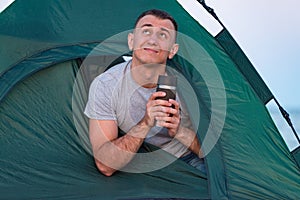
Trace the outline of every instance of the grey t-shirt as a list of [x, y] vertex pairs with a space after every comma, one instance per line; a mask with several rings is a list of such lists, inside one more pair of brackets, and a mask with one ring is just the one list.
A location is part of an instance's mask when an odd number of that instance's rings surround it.
[[[144, 117], [146, 104], [151, 95], [157, 89], [153, 88], [144, 88], [136, 83], [131, 76], [131, 60], [117, 65], [96, 77], [93, 81], [90, 87], [88, 101], [84, 113], [88, 118], [100, 120], [115, 120], [121, 130], [122, 130], [126, 133]], [[155, 145], [176, 156], [179, 157], [186, 155], [190, 152], [184, 145], [175, 139], [169, 136], [166, 128], [154, 126], [150, 131], [145, 139], [146, 142]], [[185, 110], [181, 110], [181, 122], [186, 122], [188, 120], [188, 116]], [[177, 95], [177, 100], [179, 99]]]

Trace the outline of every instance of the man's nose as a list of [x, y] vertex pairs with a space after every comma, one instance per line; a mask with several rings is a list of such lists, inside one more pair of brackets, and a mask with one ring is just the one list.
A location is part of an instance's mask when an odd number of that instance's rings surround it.
[[157, 45], [158, 41], [158, 39], [157, 34], [152, 34], [149, 38], [147, 42], [152, 45]]

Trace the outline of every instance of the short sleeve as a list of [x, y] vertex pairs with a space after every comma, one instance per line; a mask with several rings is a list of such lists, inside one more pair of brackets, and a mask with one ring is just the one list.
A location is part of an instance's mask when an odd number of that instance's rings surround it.
[[113, 108], [112, 95], [112, 89], [109, 82], [106, 82], [101, 80], [101, 76], [98, 76], [92, 83], [89, 90], [89, 94], [88, 101], [86, 105], [84, 113], [87, 117], [91, 119], [104, 120], [116, 120], [116, 116]]

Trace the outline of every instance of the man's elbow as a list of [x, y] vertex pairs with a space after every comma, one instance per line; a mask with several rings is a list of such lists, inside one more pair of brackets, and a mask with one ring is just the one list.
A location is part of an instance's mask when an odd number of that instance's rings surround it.
[[112, 168], [106, 166], [101, 163], [102, 162], [96, 161], [96, 165], [99, 171], [104, 175], [108, 177], [112, 176], [116, 170]]

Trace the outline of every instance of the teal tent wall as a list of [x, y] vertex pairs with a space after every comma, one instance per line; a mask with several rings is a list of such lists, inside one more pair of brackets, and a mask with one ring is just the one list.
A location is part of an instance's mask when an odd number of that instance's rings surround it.
[[[151, 197], [155, 197], [208, 198], [206, 179], [197, 171], [184, 163], [179, 161], [173, 165], [158, 171], [143, 174], [119, 173], [110, 178], [102, 176], [95, 167], [93, 157], [84, 146], [80, 136], [74, 124], [72, 106], [73, 84], [78, 66], [74, 61], [67, 61], [38, 72], [16, 85], [3, 101], [0, 106], [1, 114], [1, 181], [0, 185], [1, 191], [0, 199], [33, 199], [37, 198], [48, 199], [52, 198], [63, 199], [113, 199]], [[140, 188], [140, 192], [136, 192], [136, 188]], [[184, 191], [190, 191], [187, 195]], [[165, 176], [164, 179], [157, 178]]]
[[[17, 1], [0, 15], [0, 128], [1, 161], [0, 181], [1, 199], [25, 198], [92, 199], [169, 198], [205, 199], [295, 199], [300, 196], [300, 175], [298, 167], [264, 105], [270, 98], [271, 94], [265, 85], [249, 83], [249, 77], [262, 81], [258, 74], [248, 74], [252, 65], [240, 66], [242, 62], [236, 62], [233, 57], [227, 54], [226, 45], [221, 44], [200, 25], [174, 0], [114, 1], [114, 8], [111, 1], [74, 1]], [[78, 59], [83, 59], [96, 47], [108, 38], [133, 28], [133, 23], [137, 15], [143, 11], [152, 8], [164, 9], [172, 14], [179, 23], [179, 31], [182, 35], [178, 38], [180, 45], [180, 52], [171, 65], [189, 80], [196, 94], [201, 114], [198, 133], [202, 143], [209, 144], [217, 137], [212, 149], [206, 148], [207, 177], [179, 160], [164, 168], [153, 172], [137, 174], [121, 172], [110, 178], [104, 177], [97, 171], [88, 148], [88, 141], [83, 144], [81, 132], [87, 133], [87, 122], [84, 116], [74, 116], [74, 84], [80, 70]], [[115, 37], [95, 52], [96, 56], [117, 56], [128, 51], [125, 37]], [[84, 107], [87, 90], [79, 89], [82, 99], [76, 99], [79, 111]], [[220, 35], [218, 40], [228, 40]], [[193, 111], [193, 105], [188, 105], [189, 110]], [[221, 128], [220, 135], [213, 135]], [[212, 117], [212, 113], [217, 113], [216, 117]]]

